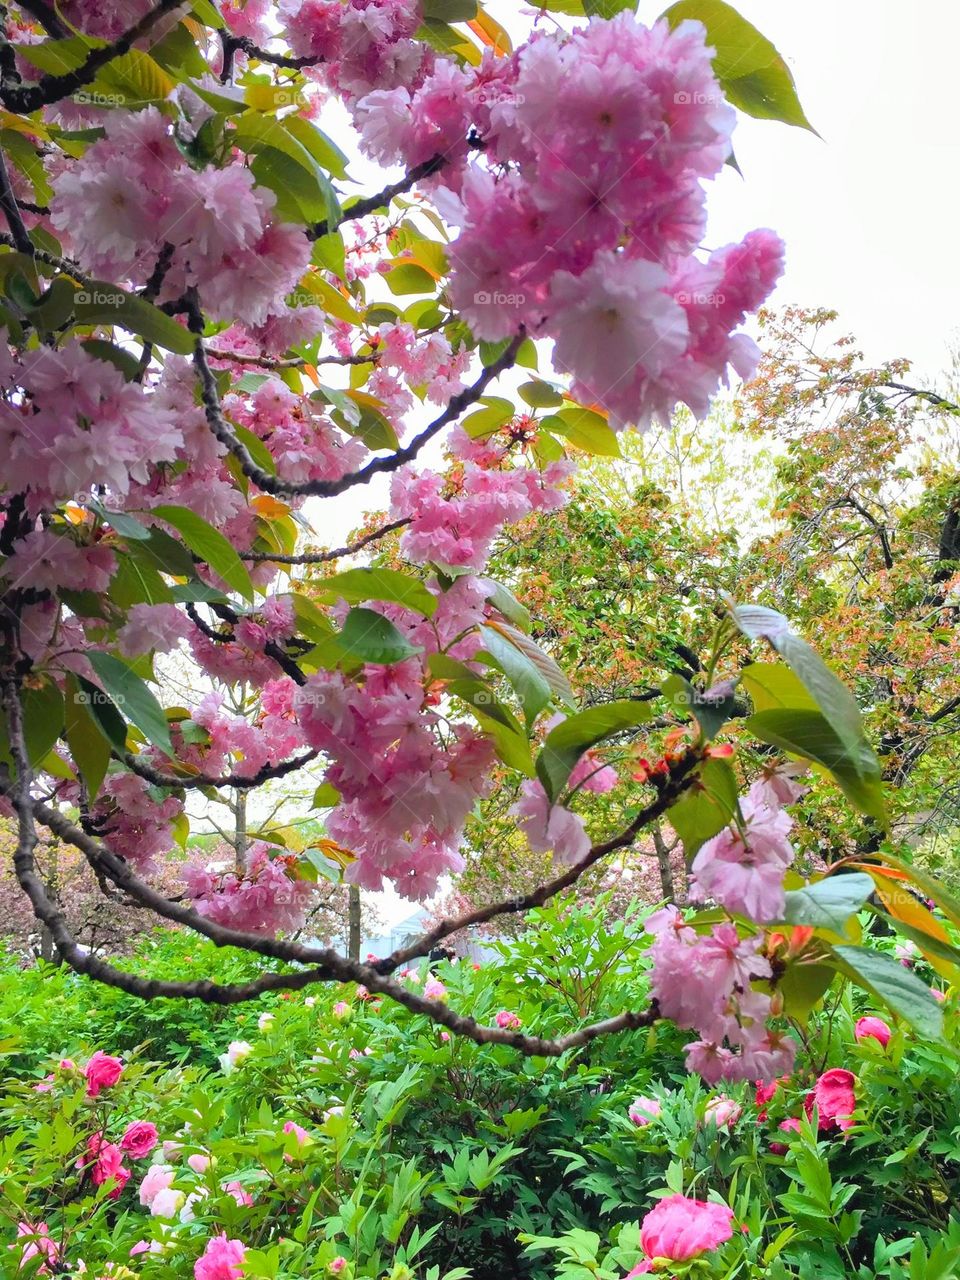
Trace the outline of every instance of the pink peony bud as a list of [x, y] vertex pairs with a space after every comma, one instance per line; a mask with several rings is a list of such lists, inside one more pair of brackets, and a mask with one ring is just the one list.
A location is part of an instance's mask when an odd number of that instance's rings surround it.
[[854, 1032], [856, 1040], [860, 1042], [866, 1039], [874, 1039], [885, 1049], [892, 1034], [891, 1029], [885, 1021], [876, 1016], [866, 1016], [859, 1019], [855, 1025]]

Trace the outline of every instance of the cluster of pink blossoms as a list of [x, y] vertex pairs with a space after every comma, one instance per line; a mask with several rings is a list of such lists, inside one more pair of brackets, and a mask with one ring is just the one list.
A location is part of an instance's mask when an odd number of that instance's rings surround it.
[[[486, 59], [480, 68], [463, 70], [444, 61], [419, 86], [376, 90], [356, 108], [366, 147], [377, 158], [412, 165], [438, 155], [446, 162], [434, 178], [437, 205], [462, 231], [449, 250], [453, 273], [450, 298], [478, 336], [496, 342], [525, 325], [530, 333], [555, 338], [554, 364], [573, 375], [576, 398], [605, 406], [615, 421], [644, 425], [654, 418], [667, 420], [678, 401], [702, 416], [730, 365], [743, 377], [753, 372], [758, 352], [752, 340], [732, 331], [767, 297], [782, 269], [782, 244], [772, 232], [758, 231], [702, 261], [694, 256], [705, 230], [704, 179], [714, 179], [729, 156], [734, 114], [716, 83], [701, 24], [686, 21], [671, 31], [663, 20], [649, 30], [627, 13], [608, 21], [593, 21], [572, 34], [538, 34], [509, 60]], [[466, 166], [472, 136], [492, 167]]]
[[[488, 738], [466, 725], [444, 726], [433, 696], [425, 690], [423, 666], [417, 657], [392, 666], [366, 666], [361, 685], [336, 672], [318, 672], [295, 695], [299, 719], [310, 744], [323, 750], [332, 762], [324, 775], [342, 797], [327, 823], [329, 836], [358, 855], [345, 874], [347, 879], [369, 889], [380, 889], [387, 876], [402, 894], [424, 899], [435, 893], [439, 876], [464, 867], [458, 847], [464, 822], [476, 802], [487, 791], [494, 750]], [[455, 589], [481, 591], [476, 585], [462, 578]], [[430, 622], [437, 623], [441, 609]]]
[[[761, 937], [741, 937], [733, 922], [715, 926], [709, 934], [699, 935], [673, 906], [651, 916], [645, 928], [654, 935], [652, 989], [661, 1013], [682, 1028], [697, 1029], [701, 1039], [686, 1046], [688, 1067], [709, 1081], [750, 1079], [768, 1081], [791, 1071], [797, 1044], [789, 1037], [766, 1025], [774, 1012], [774, 997], [754, 986], [772, 978], [770, 962], [761, 954]], [[727, 910], [764, 925], [781, 917], [784, 908], [784, 875], [795, 853], [786, 838], [793, 822], [780, 806], [795, 801], [804, 789], [782, 774], [756, 781], [742, 803], [743, 829], [732, 825], [702, 846], [693, 863], [692, 897], [710, 897]]]
[[94, 276], [144, 285], [155, 269], [159, 245], [171, 244], [175, 251], [164, 278], [160, 300], [180, 298], [189, 286], [198, 286], [208, 315], [258, 326], [287, 308], [285, 301], [310, 263], [310, 245], [303, 228], [277, 221], [272, 214], [275, 197], [268, 189], [256, 186], [251, 171], [237, 164], [192, 170], [176, 146], [170, 121], [154, 106], [136, 112], [108, 112], [103, 125], [106, 136], [89, 147], [80, 160], [65, 164], [59, 158], [52, 179], [51, 221], [66, 249]]
[[[5, 460], [3, 484], [7, 491], [28, 493], [34, 511], [105, 488], [115, 502], [126, 497], [132, 483], [147, 483], [156, 464], [173, 460], [184, 442], [174, 414], [138, 383], [127, 381], [115, 366], [88, 354], [81, 343], [74, 340], [55, 350], [43, 345], [12, 358], [4, 336], [0, 366], [0, 446]], [[56, 573], [68, 575], [77, 567], [64, 565]], [[76, 585], [76, 579], [65, 575], [61, 584]]]
[[305, 0], [281, 0], [279, 7], [285, 41], [297, 56], [317, 59], [323, 63], [313, 73], [350, 102], [374, 89], [414, 83], [433, 62], [433, 54], [425, 44], [412, 38], [423, 20], [420, 0]]
[[260, 934], [273, 934], [280, 930], [289, 933], [301, 928], [316, 897], [315, 884], [294, 876], [291, 855], [278, 854], [263, 842], [257, 841], [247, 850], [242, 871], [217, 864], [187, 863], [182, 873], [187, 892], [199, 912], [216, 923], [241, 931]]
[[[533, 780], [522, 783], [521, 797], [511, 810], [532, 851], [540, 853], [552, 851], [556, 862], [562, 864], [576, 864], [589, 853], [591, 845], [582, 816], [561, 805], [551, 803], [541, 783]], [[568, 780], [570, 791], [580, 790], [600, 794], [608, 793], [616, 786], [618, 779], [614, 768], [599, 762], [594, 752], [588, 750], [579, 759]]]

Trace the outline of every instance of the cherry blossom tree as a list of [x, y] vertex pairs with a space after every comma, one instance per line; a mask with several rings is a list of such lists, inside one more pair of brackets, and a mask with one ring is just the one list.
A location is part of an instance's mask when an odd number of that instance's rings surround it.
[[[356, 981], [475, 1039], [548, 1055], [667, 1016], [691, 1031], [689, 1063], [708, 1078], [777, 1077], [790, 1067], [794, 1044], [782, 1026], [784, 974], [855, 978], [934, 1035], [940, 1011], [923, 986], [841, 931], [890, 867], [791, 883], [791, 788], [766, 778], [738, 802], [740, 781], [718, 744], [738, 679], [756, 707], [748, 729], [772, 747], [815, 760], [881, 831], [886, 818], [879, 769], [851, 695], [779, 613], [757, 606], [722, 606], [701, 673], [662, 686], [693, 730], [652, 762], [645, 799], [603, 840], [587, 836], [584, 808], [619, 784], [604, 747], [653, 718], [649, 702], [627, 698], [579, 710], [566, 677], [533, 641], [524, 605], [483, 571], [494, 541], [510, 523], [561, 509], [578, 451], [667, 419], [680, 403], [701, 416], [729, 375], [749, 376], [759, 352], [742, 327], [776, 284], [784, 247], [769, 229], [705, 254], [706, 186], [730, 162], [736, 109], [806, 127], [789, 71], [776, 49], [722, 0], [681, 0], [647, 25], [618, 0], [548, 3], [519, 46], [474, 0], [159, 1], [25, 0], [6, 11], [0, 83], [1, 324], [3, 492], [0, 682], [5, 719], [3, 791], [18, 829], [14, 874], [61, 956], [78, 971], [138, 994], [230, 1003], [319, 981]], [[714, 911], [693, 921], [670, 909], [654, 917], [652, 1003], [551, 1041], [510, 1026], [485, 1026], [391, 976], [462, 928], [546, 902], [668, 814]], [[425, 900], [461, 864], [460, 833], [498, 763], [523, 777], [514, 817], [520, 835], [557, 865], [533, 891], [439, 923], [410, 945], [369, 965], [295, 939], [322, 877], [343, 866], [348, 883]], [[36, 867], [40, 831], [75, 848], [102, 882], [166, 920], [264, 957], [263, 975], [245, 984], [143, 979], [82, 950]], [[187, 862], [176, 894], [154, 882], [184, 828], [186, 795], [246, 791], [305, 769], [320, 770], [312, 804], [326, 816], [326, 838], [305, 851], [257, 838], [237, 869]], [[316, 501], [353, 492], [389, 476], [390, 518], [343, 547], [300, 549]], [[162, 705], [165, 664], [187, 655], [208, 680], [245, 688], [240, 715], [212, 687], [191, 706]], [[373, 194], [356, 195], [347, 155], [320, 127], [334, 107], [351, 118], [351, 152], [403, 173]], [[404, 568], [316, 569], [350, 559], [397, 529]], [[739, 672], [729, 661], [738, 634], [775, 653]], [[430, 464], [441, 441], [458, 462], [452, 479]], [[940, 927], [928, 913], [909, 925], [922, 939]]]

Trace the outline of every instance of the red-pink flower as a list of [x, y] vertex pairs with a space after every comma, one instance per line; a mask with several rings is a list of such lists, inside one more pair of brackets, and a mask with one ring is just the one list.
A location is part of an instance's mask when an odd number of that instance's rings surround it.
[[[794, 1117], [789, 1117], [781, 1122], [778, 1126], [778, 1130], [789, 1133], [799, 1132], [801, 1128], [801, 1123], [799, 1119]], [[788, 1150], [788, 1146], [782, 1142], [770, 1141], [770, 1149], [773, 1154], [782, 1155], [786, 1154]]]
[[717, 1247], [733, 1236], [733, 1211], [727, 1205], [700, 1201], [677, 1194], [664, 1198], [645, 1217], [641, 1225], [641, 1244], [645, 1258], [628, 1276], [635, 1276], [650, 1271], [653, 1260], [662, 1258], [675, 1262], [687, 1261]]
[[851, 1128], [854, 1122], [852, 1116], [856, 1103], [854, 1088], [856, 1077], [850, 1072], [841, 1068], [834, 1068], [823, 1073], [816, 1082], [813, 1090], [807, 1094], [804, 1104], [806, 1115], [811, 1118], [815, 1106], [818, 1113], [818, 1129], [822, 1132], [838, 1129], [845, 1130]]
[[131, 1174], [123, 1164], [124, 1153], [117, 1144], [104, 1141], [102, 1133], [90, 1136], [87, 1145], [87, 1161], [79, 1160], [77, 1165], [90, 1169], [92, 1182], [97, 1186], [112, 1180], [114, 1185], [109, 1193], [109, 1198], [118, 1199]]
[[84, 1072], [87, 1083], [87, 1098], [96, 1098], [102, 1089], [111, 1087], [117, 1083], [123, 1071], [123, 1065], [120, 1059], [106, 1054], [98, 1049], [88, 1061]]
[[860, 1018], [855, 1025], [854, 1032], [857, 1042], [873, 1038], [885, 1049], [892, 1034], [890, 1026], [882, 1019], [874, 1016], [866, 1016]]
[[511, 1011], [505, 1010], [501, 1010], [496, 1014], [495, 1021], [497, 1026], [502, 1029], [518, 1030], [521, 1026], [521, 1020], [517, 1014]]
[[134, 1122], [129, 1125], [122, 1136], [120, 1143], [120, 1147], [135, 1159], [140, 1159], [151, 1153], [158, 1144], [158, 1132], [156, 1126], [149, 1122]]
[[203, 1254], [194, 1263], [194, 1280], [236, 1280], [244, 1275], [242, 1266], [245, 1256], [245, 1246], [239, 1241], [229, 1239], [224, 1233], [209, 1239]]

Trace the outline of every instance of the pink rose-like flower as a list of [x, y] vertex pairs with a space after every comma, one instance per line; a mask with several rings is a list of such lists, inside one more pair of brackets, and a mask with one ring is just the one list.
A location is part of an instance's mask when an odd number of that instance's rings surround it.
[[[789, 1117], [781, 1122], [778, 1126], [778, 1130], [788, 1133], [799, 1132], [801, 1128], [801, 1123], [799, 1119], [795, 1117]], [[770, 1141], [770, 1150], [773, 1154], [782, 1155], [786, 1154], [789, 1148], [786, 1144], [774, 1141]]]
[[641, 1245], [646, 1259], [629, 1274], [633, 1276], [650, 1271], [654, 1259], [667, 1259], [674, 1262], [687, 1261], [717, 1247], [733, 1236], [733, 1211], [726, 1205], [700, 1201], [676, 1194], [663, 1199], [645, 1217], [641, 1225]]
[[502, 1029], [518, 1030], [522, 1025], [521, 1020], [518, 1015], [511, 1011], [505, 1010], [501, 1010], [496, 1014], [495, 1021], [497, 1026]]
[[854, 1032], [856, 1040], [860, 1042], [866, 1039], [874, 1039], [885, 1049], [892, 1034], [890, 1026], [882, 1019], [874, 1016], [866, 1016], [860, 1018], [855, 1025]]
[[87, 1063], [84, 1072], [87, 1083], [87, 1096], [92, 1099], [97, 1097], [102, 1089], [111, 1087], [117, 1083], [123, 1071], [123, 1065], [120, 1059], [106, 1054], [98, 1050], [91, 1057]]
[[742, 1113], [742, 1106], [733, 1099], [723, 1094], [715, 1096], [708, 1104], [705, 1113], [705, 1120], [719, 1128], [732, 1128], [740, 1117]]
[[201, 1176], [205, 1173], [210, 1166], [211, 1162], [211, 1158], [207, 1155], [202, 1153], [194, 1153], [187, 1157], [187, 1164], [194, 1172]]
[[633, 1124], [639, 1127], [645, 1127], [661, 1115], [662, 1107], [660, 1100], [652, 1097], [638, 1096], [631, 1104], [628, 1110], [628, 1115]]
[[351, 1006], [345, 1001], [337, 1001], [332, 1010], [333, 1016], [339, 1020], [345, 1019], [349, 1017], [351, 1012]]
[[51, 1275], [50, 1268], [57, 1265], [59, 1258], [59, 1250], [54, 1240], [50, 1238], [47, 1222], [33, 1224], [23, 1221], [17, 1224], [17, 1240], [21, 1241], [26, 1237], [28, 1241], [20, 1246], [15, 1242], [8, 1247], [14, 1250], [20, 1247], [20, 1258], [17, 1270], [23, 1269], [29, 1261], [43, 1255], [47, 1261], [39, 1265], [35, 1275]]
[[162, 1191], [170, 1187], [175, 1175], [173, 1168], [168, 1165], [151, 1165], [139, 1186], [138, 1197], [141, 1205], [149, 1209], [157, 1195]]
[[299, 1145], [303, 1145], [311, 1141], [309, 1132], [303, 1127], [292, 1121], [287, 1121], [283, 1127], [284, 1134], [294, 1134]]
[[430, 977], [424, 987], [424, 996], [429, 999], [443, 1000], [447, 994], [447, 990], [444, 984], [437, 979]]
[[340, 1254], [328, 1263], [327, 1270], [334, 1275], [338, 1275], [347, 1267], [347, 1259]]
[[240, 1241], [229, 1239], [224, 1233], [209, 1239], [202, 1255], [194, 1263], [194, 1280], [236, 1280], [243, 1276], [243, 1265], [246, 1249]]
[[152, 1152], [159, 1142], [157, 1127], [149, 1122], [134, 1122], [128, 1126], [123, 1135], [120, 1142], [121, 1149], [127, 1152], [135, 1159], [143, 1158]]
[[253, 1197], [246, 1190], [240, 1182], [236, 1181], [228, 1181], [223, 1186], [223, 1190], [232, 1196], [238, 1205], [242, 1207], [250, 1207], [253, 1203]]
[[854, 1089], [856, 1078], [851, 1072], [841, 1068], [834, 1068], [823, 1073], [816, 1082], [813, 1090], [806, 1096], [804, 1107], [807, 1117], [811, 1117], [815, 1106], [818, 1113], [818, 1128], [820, 1132], [850, 1129], [853, 1124], [852, 1114], [857, 1104]]

